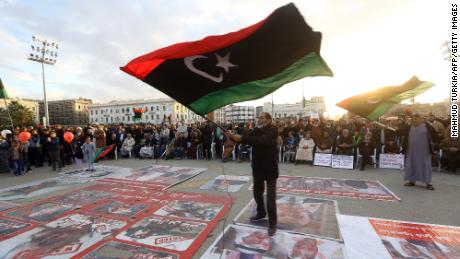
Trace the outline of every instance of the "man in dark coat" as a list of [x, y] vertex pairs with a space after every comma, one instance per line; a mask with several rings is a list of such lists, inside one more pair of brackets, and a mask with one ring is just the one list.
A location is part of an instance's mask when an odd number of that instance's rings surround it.
[[[277, 143], [278, 131], [277, 127], [272, 125], [272, 116], [268, 113], [264, 112], [259, 115], [257, 128], [247, 134], [239, 135], [228, 132], [224, 134], [233, 141], [251, 145], [253, 154], [252, 157], [252, 162], [254, 189], [253, 193], [255, 201], [257, 205], [257, 214], [251, 218], [251, 221], [255, 221], [264, 219], [268, 213], [268, 219], [269, 223], [268, 232], [270, 236], [274, 235], [276, 231], [277, 218], [276, 205], [276, 183], [279, 173], [277, 158]], [[265, 181], [267, 186], [267, 209], [264, 203], [263, 195], [265, 187]]]

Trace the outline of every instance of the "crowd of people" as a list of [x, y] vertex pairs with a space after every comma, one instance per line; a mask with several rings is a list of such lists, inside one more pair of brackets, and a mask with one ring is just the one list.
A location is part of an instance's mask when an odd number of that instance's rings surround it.
[[[32, 172], [33, 167], [51, 166], [53, 170], [58, 170], [67, 165], [92, 160], [96, 149], [112, 144], [116, 146], [104, 159], [113, 159], [121, 157], [145, 159], [151, 158], [174, 159], [215, 159], [243, 161], [251, 159], [251, 145], [232, 142], [226, 137], [222, 128], [227, 129], [237, 134], [242, 134], [253, 130], [257, 125], [252, 121], [237, 124], [231, 123], [219, 127], [209, 122], [202, 122], [153, 125], [149, 124], [119, 125], [90, 125], [79, 127], [63, 127], [59, 125], [48, 128], [16, 128], [10, 133], [0, 137], [0, 173], [12, 172], [16, 175]], [[328, 153], [358, 156], [362, 157], [357, 165], [361, 169], [375, 162], [369, 157], [383, 153], [405, 153], [412, 116], [402, 116], [394, 120], [382, 120], [379, 124], [361, 119], [344, 119], [337, 121], [310, 118], [292, 119], [274, 119], [273, 124], [278, 128], [278, 138], [279, 162], [312, 161], [315, 153]], [[437, 118], [433, 115], [425, 115], [422, 119], [434, 133], [430, 140], [430, 151], [433, 155], [433, 163], [440, 163], [448, 170], [455, 171], [460, 165], [460, 145], [457, 139], [450, 138], [449, 120]], [[22, 131], [28, 131], [32, 136], [25, 142], [20, 141], [18, 137]], [[64, 132], [72, 132], [75, 137], [68, 143], [64, 138]], [[435, 159], [442, 151], [442, 160]], [[95, 150], [89, 151], [91, 144]]]

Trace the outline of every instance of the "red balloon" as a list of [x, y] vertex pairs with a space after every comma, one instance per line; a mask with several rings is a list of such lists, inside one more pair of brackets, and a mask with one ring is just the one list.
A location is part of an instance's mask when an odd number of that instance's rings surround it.
[[72, 132], [65, 132], [63, 138], [64, 136], [64, 140], [69, 143], [71, 143], [74, 138], [74, 136]]
[[29, 132], [25, 131], [23, 132], [21, 132], [18, 136], [19, 140], [24, 143], [25, 142], [26, 142], [31, 138], [31, 134]]

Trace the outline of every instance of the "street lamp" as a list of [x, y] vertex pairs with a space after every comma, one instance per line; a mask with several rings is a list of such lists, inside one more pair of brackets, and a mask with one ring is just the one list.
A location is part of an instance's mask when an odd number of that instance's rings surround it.
[[56, 63], [56, 58], [59, 56], [57, 51], [59, 47], [57, 43], [49, 41], [45, 39], [40, 39], [35, 36], [32, 36], [32, 40], [33, 42], [31, 46], [32, 51], [29, 55], [28, 59], [34, 61], [38, 62], [42, 64], [42, 77], [43, 83], [44, 99], [45, 119], [43, 123], [45, 127], [49, 126], [49, 120], [48, 105], [46, 93], [46, 89], [44, 68], [44, 64], [53, 65]]

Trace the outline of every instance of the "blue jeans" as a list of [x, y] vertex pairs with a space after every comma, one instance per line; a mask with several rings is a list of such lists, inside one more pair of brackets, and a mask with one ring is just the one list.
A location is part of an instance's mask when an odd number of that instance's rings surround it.
[[21, 174], [23, 170], [23, 164], [22, 160], [13, 160], [13, 171], [14, 175], [21, 175]]

